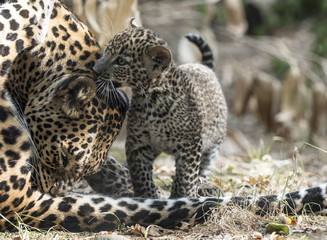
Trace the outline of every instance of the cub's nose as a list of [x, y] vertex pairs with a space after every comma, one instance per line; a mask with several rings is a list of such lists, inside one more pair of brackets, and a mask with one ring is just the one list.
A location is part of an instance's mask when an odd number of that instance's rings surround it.
[[104, 71], [104, 65], [101, 60], [101, 59], [93, 66], [93, 70], [97, 73], [99, 74], [100, 73]]

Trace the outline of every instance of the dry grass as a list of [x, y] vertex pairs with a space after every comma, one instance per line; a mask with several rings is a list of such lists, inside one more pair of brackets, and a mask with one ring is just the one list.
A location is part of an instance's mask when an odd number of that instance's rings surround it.
[[[262, 194], [272, 194], [272, 193], [289, 191], [308, 186], [307, 175], [310, 174], [305, 171], [302, 161], [306, 152], [291, 151], [289, 155], [290, 159], [279, 160], [271, 157], [270, 146], [263, 146], [262, 144], [255, 149], [249, 152], [248, 157], [220, 157], [218, 162], [222, 163], [213, 172], [213, 179], [219, 179], [222, 187], [225, 191], [226, 195], [247, 195], [256, 196]], [[327, 236], [327, 224], [326, 217], [322, 216], [314, 216], [300, 215], [293, 217], [297, 219], [296, 226], [290, 226], [292, 233], [287, 235], [266, 232], [266, 224], [273, 222], [280, 222], [280, 219], [285, 219], [286, 216], [282, 214], [262, 217], [254, 214], [252, 210], [242, 209], [237, 206], [224, 206], [213, 212], [204, 223], [189, 227], [184, 230], [163, 230], [158, 237], [151, 237], [151, 239], [170, 239], [174, 240], [181, 239], [257, 239], [253, 236], [262, 236], [262, 239], [322, 239]], [[29, 231], [22, 228], [21, 232], [12, 234], [6, 233], [0, 233], [0, 239], [15, 239], [14, 236], [19, 236], [23, 239], [99, 239], [117, 239], [117, 236], [122, 236], [126, 239], [145, 239], [137, 235], [127, 228], [123, 228], [112, 233], [108, 232], [104, 232], [95, 234], [89, 233], [71, 233], [54, 231], [44, 232]], [[162, 155], [160, 160], [156, 164], [155, 175], [158, 177], [157, 182], [165, 182], [165, 185], [171, 183], [171, 177], [173, 173], [171, 158], [166, 155]], [[122, 148], [116, 146], [111, 150], [111, 154], [123, 159], [124, 152]], [[322, 151], [316, 150], [316, 154]], [[167, 196], [167, 193], [162, 196]]]

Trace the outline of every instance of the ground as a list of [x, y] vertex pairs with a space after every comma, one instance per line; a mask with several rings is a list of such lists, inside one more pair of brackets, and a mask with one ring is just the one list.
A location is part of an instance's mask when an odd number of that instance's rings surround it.
[[[241, 117], [235, 116], [233, 108], [233, 100], [235, 96], [233, 85], [233, 75], [229, 69], [256, 69], [260, 71], [267, 70], [270, 62], [271, 56], [250, 44], [252, 38], [247, 38], [247, 42], [230, 40], [220, 26], [213, 29], [218, 41], [218, 58], [216, 64], [216, 71], [221, 81], [230, 110], [228, 123], [229, 133], [215, 165], [212, 169], [213, 181], [223, 189], [226, 195], [249, 195], [268, 194], [289, 191], [316, 185], [327, 180], [327, 156], [324, 137], [316, 138], [322, 140], [313, 145], [307, 144], [307, 134], [299, 128], [299, 137], [295, 139], [287, 139], [278, 137], [264, 126], [259, 119], [249, 111]], [[279, 216], [258, 217], [249, 211], [234, 207], [221, 209], [217, 212], [213, 213], [206, 223], [200, 225], [192, 226], [192, 222], [185, 224], [184, 230], [161, 230], [159, 236], [150, 236], [151, 239], [292, 239], [322, 239], [327, 238], [327, 228], [326, 217], [316, 216], [295, 216], [296, 220], [291, 228], [293, 233], [287, 235], [270, 233], [266, 231], [266, 224], [287, 218], [283, 215]], [[140, 9], [144, 26], [149, 27], [161, 34], [168, 42], [177, 61], [178, 57], [178, 43], [183, 34], [200, 30], [204, 23], [202, 14], [195, 10], [199, 9], [199, 1], [140, 1]], [[22, 230], [21, 232], [13, 234], [0, 234], [0, 239], [125, 239], [145, 239], [137, 233], [143, 229], [133, 226], [137, 229], [133, 231], [129, 228], [124, 228], [115, 232], [90, 233], [76, 234], [50, 231], [41, 233]], [[162, 154], [155, 164], [156, 183], [161, 186], [161, 193], [164, 198], [168, 195], [166, 190], [171, 182], [174, 170], [173, 161], [169, 156]], [[293, 29], [292, 32], [286, 32], [281, 36], [286, 42], [301, 46], [310, 37], [310, 33], [303, 30]], [[124, 161], [124, 131], [109, 152], [120, 161]], [[150, 234], [154, 235], [159, 232], [151, 229]], [[92, 191], [88, 188], [82, 191]], [[235, 142], [235, 136], [239, 140]]]

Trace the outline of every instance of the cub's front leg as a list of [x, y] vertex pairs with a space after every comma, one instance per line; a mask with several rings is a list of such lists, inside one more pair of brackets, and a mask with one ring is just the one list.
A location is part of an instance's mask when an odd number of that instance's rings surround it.
[[177, 147], [175, 151], [176, 167], [176, 171], [172, 187], [170, 198], [189, 197], [197, 197], [197, 188], [199, 177], [199, 173], [201, 161], [202, 145], [202, 140], [199, 138], [195, 138], [191, 141], [177, 144]]
[[158, 198], [156, 187], [153, 181], [153, 161], [157, 156], [150, 145], [140, 145], [135, 141], [133, 141], [133, 138], [127, 138], [126, 147], [126, 154], [128, 166], [130, 173], [135, 196], [139, 197], [150, 198]]

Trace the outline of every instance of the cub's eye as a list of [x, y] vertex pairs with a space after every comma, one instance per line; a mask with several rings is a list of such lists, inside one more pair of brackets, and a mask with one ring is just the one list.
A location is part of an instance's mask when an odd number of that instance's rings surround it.
[[127, 64], [127, 63], [126, 59], [122, 58], [123, 57], [118, 57], [115, 62], [119, 65], [122, 65], [120, 66]]

